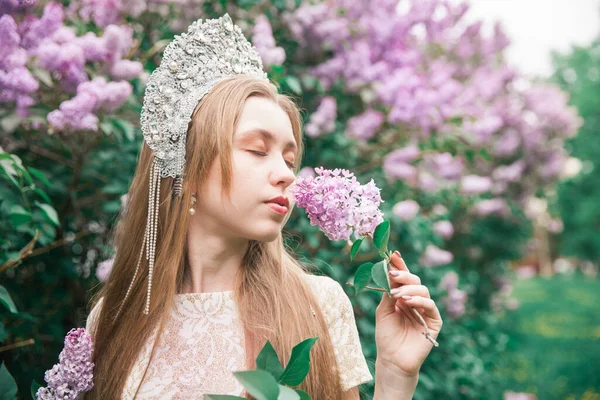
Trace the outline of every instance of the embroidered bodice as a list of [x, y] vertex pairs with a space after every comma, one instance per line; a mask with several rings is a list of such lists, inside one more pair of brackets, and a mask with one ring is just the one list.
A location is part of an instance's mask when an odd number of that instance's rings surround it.
[[[246, 369], [243, 328], [239, 320], [232, 291], [177, 294], [165, 330], [161, 336], [152, 355], [152, 345], [156, 339], [153, 334], [144, 346], [127, 380], [122, 399], [200, 399], [203, 393], [242, 395], [243, 389], [231, 372]], [[373, 379], [363, 355], [351, 303], [340, 284], [327, 276], [306, 275], [314, 291], [326, 319], [340, 373], [341, 381], [344, 391]], [[90, 314], [86, 326], [89, 330], [98, 311], [100, 301]]]

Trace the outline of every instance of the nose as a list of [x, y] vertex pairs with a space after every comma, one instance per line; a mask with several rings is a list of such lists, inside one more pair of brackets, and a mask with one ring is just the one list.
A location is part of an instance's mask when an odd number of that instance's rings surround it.
[[283, 186], [284, 189], [288, 187], [295, 181], [296, 177], [293, 170], [288, 166], [285, 160], [282, 157], [278, 162], [271, 175], [271, 183], [277, 186]]

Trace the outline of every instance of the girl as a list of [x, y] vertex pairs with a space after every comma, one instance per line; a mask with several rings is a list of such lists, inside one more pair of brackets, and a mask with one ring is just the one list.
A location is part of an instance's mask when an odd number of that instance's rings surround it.
[[[207, 394], [247, 395], [231, 372], [256, 368], [255, 357], [268, 339], [283, 363], [288, 360], [294, 345], [310, 337], [319, 337], [310, 353], [310, 372], [299, 388], [308, 392], [312, 399], [359, 399], [358, 385], [372, 379], [361, 349], [351, 304], [339, 283], [328, 277], [313, 274], [290, 254], [282, 239], [282, 229], [295, 206], [290, 191], [303, 156], [301, 116], [295, 104], [264, 77], [260, 60], [227, 15], [217, 20], [195, 23], [166, 49], [161, 65], [148, 81], [141, 121], [145, 139], [129, 193], [126, 207], [115, 232], [116, 256], [108, 283], [98, 292], [86, 325], [94, 339], [94, 387], [85, 399], [195, 399]], [[417, 307], [436, 338], [442, 325], [438, 309], [417, 276], [411, 274], [397, 252], [391, 260], [401, 274], [392, 278], [393, 287], [403, 286], [403, 292], [390, 299], [384, 294], [376, 314], [376, 399], [410, 399], [416, 386], [419, 368], [433, 346], [421, 336], [423, 329], [408, 307]], [[412, 301], [399, 298], [401, 294], [413, 295]]]

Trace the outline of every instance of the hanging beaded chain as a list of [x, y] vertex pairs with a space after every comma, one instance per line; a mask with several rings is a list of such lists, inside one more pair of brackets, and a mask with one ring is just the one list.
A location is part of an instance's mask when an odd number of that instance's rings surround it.
[[125, 303], [129, 296], [136, 278], [138, 273], [142, 258], [146, 242], [146, 233], [145, 231], [143, 242], [142, 240], [142, 245], [141, 249], [136, 266], [136, 268], [132, 279], [125, 296], [121, 303], [119, 308], [117, 312], [113, 318], [113, 323], [117, 319], [120, 314]]
[[146, 237], [147, 242], [146, 247], [148, 250], [145, 258], [149, 261], [149, 266], [148, 283], [146, 303], [144, 311], [144, 314], [148, 315], [149, 311], [152, 280], [155, 258], [156, 241], [158, 222], [160, 199], [160, 185], [161, 181], [159, 165], [155, 158], [153, 163], [152, 170], [149, 193], [149, 205], [147, 225], [146, 229], [149, 233], [149, 237]]

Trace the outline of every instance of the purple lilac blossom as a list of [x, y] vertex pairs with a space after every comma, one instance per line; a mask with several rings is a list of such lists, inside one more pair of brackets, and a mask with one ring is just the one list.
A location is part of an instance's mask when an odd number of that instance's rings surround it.
[[510, 209], [507, 203], [504, 199], [498, 198], [488, 199], [482, 200], [477, 203], [473, 206], [473, 209], [476, 214], [480, 216], [485, 216], [493, 214], [503, 217], [508, 217], [510, 214]]
[[431, 267], [443, 265], [448, 264], [453, 261], [454, 257], [452, 253], [448, 251], [442, 249], [432, 244], [428, 244], [423, 254], [420, 259], [420, 264], [426, 267]]
[[454, 230], [453, 226], [451, 222], [446, 220], [440, 220], [442, 221], [438, 221], [433, 224], [433, 231], [441, 237], [445, 239], [449, 239], [453, 236], [454, 232]]
[[121, 0], [81, 0], [81, 7], [79, 10], [79, 16], [85, 21], [93, 20], [95, 24], [101, 27], [105, 27], [109, 25], [118, 23], [122, 7], [122, 3]]
[[59, 356], [59, 363], [54, 365], [52, 369], [45, 372], [45, 380], [49, 386], [39, 388], [37, 394], [37, 399], [76, 399], [80, 393], [88, 391], [93, 387], [93, 373], [94, 363], [92, 362], [93, 350], [93, 345], [91, 337], [85, 328], [74, 328], [66, 335], [64, 343], [64, 347]]
[[420, 208], [419, 204], [413, 200], [406, 200], [397, 203], [394, 205], [392, 211], [394, 215], [401, 219], [405, 221], [409, 221], [413, 219], [417, 214]]
[[106, 78], [98, 77], [91, 81], [80, 84], [77, 90], [77, 95], [71, 99], [63, 102], [58, 109], [53, 111], [48, 114], [48, 122], [57, 129], [62, 130], [97, 130], [99, 121], [94, 112], [102, 109], [110, 112], [115, 110], [121, 106], [132, 92], [132, 88], [130, 84], [124, 81], [118, 82], [106, 82]]
[[522, 392], [518, 392], [506, 391], [508, 392], [504, 392], [504, 399], [502, 400], [536, 400], [537, 396], [534, 394]]
[[488, 177], [479, 176], [475, 175], [469, 175], [463, 177], [461, 181], [461, 192], [468, 195], [473, 194], [479, 194], [484, 193], [490, 190], [492, 183], [491, 179]]
[[304, 208], [308, 215], [311, 225], [316, 226], [331, 240], [349, 240], [353, 232], [356, 237], [372, 235], [377, 225], [383, 221], [383, 213], [379, 210], [379, 206], [383, 201], [380, 196], [380, 190], [375, 184], [373, 180], [362, 186], [351, 171], [343, 169], [327, 170], [320, 167], [315, 168], [316, 177], [298, 178], [292, 190], [298, 207]]
[[266, 66], [275, 65], [282, 65], [286, 57], [285, 50], [281, 47], [277, 47], [273, 34], [271, 25], [267, 17], [263, 15], [259, 15], [256, 19], [253, 29], [252, 43], [256, 48], [261, 57], [263, 62]]
[[21, 37], [18, 31], [18, 27], [12, 16], [3, 14], [0, 18], [0, 37], [4, 38], [0, 43], [0, 103], [5, 102], [16, 102], [16, 114], [23, 117], [28, 115], [27, 108], [36, 103], [30, 95], [38, 91], [39, 85], [36, 79], [31, 73], [26, 66], [27, 58], [27, 51], [20, 46]]
[[337, 103], [335, 98], [331, 96], [327, 96], [322, 99], [315, 112], [311, 113], [310, 121], [306, 124], [305, 129], [306, 134], [311, 137], [318, 137], [334, 131], [335, 127], [335, 122], [337, 115]]
[[458, 286], [459, 278], [458, 274], [454, 271], [449, 271], [444, 275], [440, 281], [439, 286], [440, 288], [444, 290], [449, 291], [456, 289]]
[[451, 154], [447, 152], [442, 153], [432, 154], [427, 154], [424, 158], [423, 166], [429, 170], [433, 174], [447, 180], [458, 180], [462, 175], [464, 167], [464, 160], [460, 157], [455, 157]]
[[362, 113], [349, 119], [347, 123], [347, 136], [357, 139], [363, 142], [373, 137], [384, 121], [385, 117], [384, 113], [371, 109], [369, 109]]
[[108, 279], [112, 270], [115, 258], [114, 257], [99, 263], [96, 270], [96, 276], [101, 282], [106, 283], [108, 282]]
[[469, 295], [465, 291], [458, 289], [450, 290], [447, 295], [442, 298], [442, 302], [445, 304], [447, 313], [453, 318], [457, 318], [463, 315], [465, 311], [465, 305]]
[[417, 168], [409, 164], [411, 162], [421, 155], [419, 148], [415, 145], [410, 145], [403, 148], [392, 151], [385, 156], [383, 162], [383, 169], [387, 179], [390, 181], [394, 179], [400, 179], [405, 181], [412, 186], [416, 183], [418, 172]]
[[28, 15], [24, 20], [20, 26], [20, 31], [22, 35], [21, 46], [26, 49], [32, 49], [37, 47], [41, 41], [50, 36], [63, 25], [64, 15], [62, 5], [55, 2], [49, 2], [44, 8], [42, 17], [38, 19], [38, 18], [32, 15]]
[[496, 168], [492, 173], [492, 178], [496, 181], [511, 182], [515, 182], [521, 179], [523, 173], [526, 167], [526, 163], [522, 160], [519, 160], [509, 165], [503, 165]]
[[465, 306], [468, 296], [465, 291], [458, 289], [459, 275], [454, 271], [449, 271], [444, 275], [439, 284], [439, 287], [447, 292], [447, 295], [442, 297], [441, 299], [444, 304], [449, 315], [453, 318], [457, 318], [464, 314], [465, 310]]

